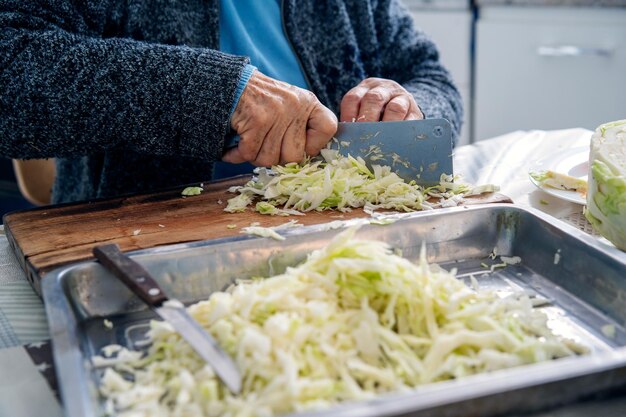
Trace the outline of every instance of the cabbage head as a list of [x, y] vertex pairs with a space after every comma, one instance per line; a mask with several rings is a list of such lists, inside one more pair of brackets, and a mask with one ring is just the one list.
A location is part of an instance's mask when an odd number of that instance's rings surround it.
[[626, 120], [622, 120], [604, 124], [598, 127], [592, 136], [590, 149], [589, 170], [586, 217], [596, 230], [621, 250], [626, 251]]

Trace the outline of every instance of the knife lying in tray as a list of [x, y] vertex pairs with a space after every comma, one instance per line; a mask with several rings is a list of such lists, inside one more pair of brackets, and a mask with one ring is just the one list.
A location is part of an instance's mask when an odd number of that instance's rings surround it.
[[118, 244], [110, 244], [94, 247], [93, 253], [103, 266], [113, 273], [133, 292], [151, 307], [159, 316], [173, 327], [212, 368], [218, 377], [234, 395], [241, 391], [241, 377], [236, 365], [229, 355], [221, 349], [216, 340], [207, 332], [190, 316], [182, 303], [168, 299], [154, 278], [138, 263], [120, 251]]

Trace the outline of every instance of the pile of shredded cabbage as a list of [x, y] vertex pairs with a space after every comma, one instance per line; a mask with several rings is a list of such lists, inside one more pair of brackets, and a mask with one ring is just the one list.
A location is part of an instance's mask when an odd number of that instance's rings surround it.
[[423, 253], [417, 265], [395, 254], [383, 242], [354, 240], [354, 229], [349, 229], [334, 238], [325, 248], [311, 253], [305, 262], [274, 277], [242, 282], [188, 308], [191, 315], [218, 340], [222, 347], [233, 357], [243, 376], [243, 387], [240, 396], [233, 396], [217, 379], [211, 369], [167, 323], [153, 321], [148, 335], [152, 342], [145, 357], [118, 347], [118, 357], [108, 360], [99, 389], [106, 399], [108, 411], [124, 417], [153, 416], [269, 416], [309, 409], [319, 409], [346, 400], [368, 399], [384, 392], [407, 389], [421, 384], [571, 355], [584, 350], [573, 342], [553, 335], [546, 325], [546, 316], [533, 307], [530, 298], [523, 294], [501, 298], [493, 292], [470, 287], [442, 268], [428, 264]]
[[[341, 211], [347, 211], [359, 207], [365, 207], [371, 210], [386, 209], [408, 212], [435, 208], [456, 206], [462, 202], [463, 197], [500, 190], [496, 185], [488, 184], [476, 187], [460, 182], [459, 177], [443, 174], [439, 185], [428, 188], [422, 188], [413, 181], [408, 183], [393, 172], [391, 167], [374, 165], [370, 171], [363, 159], [340, 155], [337, 150], [323, 149], [321, 158], [309, 159], [300, 164], [290, 163], [284, 166], [273, 166], [271, 172], [264, 168], [259, 168], [257, 177], [243, 186], [231, 187], [230, 191], [239, 194], [229, 200], [224, 210], [228, 212], [242, 212], [258, 198], [262, 200], [256, 204], [255, 210], [263, 214], [287, 215], [316, 210], [335, 209]], [[435, 202], [428, 200], [434, 198]]]

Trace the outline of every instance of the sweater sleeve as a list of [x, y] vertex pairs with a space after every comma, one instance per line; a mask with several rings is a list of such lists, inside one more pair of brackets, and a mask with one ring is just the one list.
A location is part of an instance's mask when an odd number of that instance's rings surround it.
[[449, 73], [441, 64], [436, 46], [425, 33], [415, 30], [411, 16], [398, 0], [380, 0], [374, 12], [381, 50], [383, 67], [383, 76], [398, 81], [414, 96], [416, 101], [426, 118], [445, 118], [451, 123], [455, 136], [455, 142], [461, 129], [463, 114], [462, 101], [459, 93]]
[[189, 156], [211, 160], [221, 159], [223, 139], [229, 129], [230, 111], [238, 83], [248, 59], [205, 48], [166, 45], [117, 37], [103, 37], [97, 28], [106, 27], [105, 0], [88, 12], [78, 9], [85, 3], [66, 0], [3, 1], [0, 15], [0, 154], [15, 158], [71, 157], [112, 150], [128, 149], [147, 154], [174, 156]]

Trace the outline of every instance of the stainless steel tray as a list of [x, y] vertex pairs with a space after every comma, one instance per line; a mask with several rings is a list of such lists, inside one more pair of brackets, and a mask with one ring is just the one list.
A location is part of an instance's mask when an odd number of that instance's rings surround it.
[[[422, 242], [426, 243], [429, 261], [456, 268], [462, 280], [474, 274], [481, 286], [504, 290], [528, 290], [551, 301], [544, 309], [554, 330], [586, 345], [592, 350], [589, 354], [421, 386], [410, 392], [387, 394], [372, 401], [348, 403], [306, 416], [335, 416], [466, 415], [488, 416], [536, 410], [573, 401], [588, 394], [626, 383], [626, 258], [626, 254], [538, 211], [503, 204], [446, 209], [398, 216], [399, 220], [386, 226], [365, 225], [359, 229], [358, 237], [386, 241], [410, 259], [417, 259]], [[103, 346], [113, 343], [134, 347], [143, 337], [149, 319], [154, 317], [137, 298], [96, 262], [85, 262], [53, 271], [43, 279], [43, 292], [53, 344], [56, 369], [66, 413], [69, 417], [105, 415], [96, 389], [98, 376], [89, 359]], [[309, 252], [324, 245], [339, 230], [323, 230], [322, 225], [288, 230], [285, 241], [246, 237], [233, 238], [164, 247], [134, 252], [132, 256], [154, 275], [170, 296], [188, 303], [207, 298], [212, 292], [224, 289], [236, 279], [274, 274], [304, 259]], [[499, 255], [520, 256], [523, 262], [487, 274], [481, 262], [494, 263], [488, 256], [495, 249]], [[615, 326], [615, 335], [609, 338], [601, 329], [606, 325]], [[102, 325], [105, 317], [114, 323], [112, 331]], [[350, 226], [364, 220], [345, 221]]]

